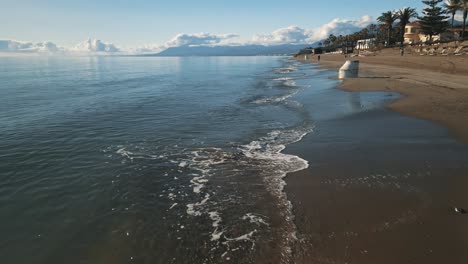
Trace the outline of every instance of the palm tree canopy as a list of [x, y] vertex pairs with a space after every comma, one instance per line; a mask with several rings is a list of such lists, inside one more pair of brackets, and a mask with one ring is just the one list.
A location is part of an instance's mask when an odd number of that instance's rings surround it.
[[468, 0], [461, 0], [460, 6], [463, 11], [463, 25], [462, 38], [466, 37], [465, 36], [466, 20], [467, 20], [468, 12]]
[[400, 9], [397, 13], [397, 18], [399, 19], [401, 24], [405, 25], [409, 23], [411, 18], [417, 17], [417, 13], [415, 9], [407, 7], [407, 8]]
[[391, 26], [395, 22], [396, 18], [397, 18], [395, 13], [391, 11], [387, 11], [389, 12], [383, 12], [381, 16], [377, 18], [377, 22], [378, 21], [384, 24]]
[[460, 10], [464, 11], [463, 12], [464, 19], [466, 19], [468, 11], [468, 0], [460, 0]]
[[459, 10], [461, 10], [461, 0], [446, 0], [445, 4], [444, 2], [444, 7], [446, 8], [449, 13], [454, 14]]
[[454, 25], [454, 20], [456, 12], [461, 9], [461, 0], [446, 0], [445, 4], [444, 2], [444, 6], [447, 10], [447, 14], [448, 13], [452, 15], [452, 21], [451, 25], [453, 29]]

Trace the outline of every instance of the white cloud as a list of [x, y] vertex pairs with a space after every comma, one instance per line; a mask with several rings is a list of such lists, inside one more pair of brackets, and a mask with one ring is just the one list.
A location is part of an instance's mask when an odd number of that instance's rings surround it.
[[463, 22], [463, 13], [461, 12], [457, 12], [455, 15], [455, 20], [459, 22]]
[[101, 53], [113, 53], [120, 52], [120, 49], [115, 46], [114, 44], [110, 43], [106, 43], [100, 40], [94, 39], [89, 39], [85, 41], [80, 43], [74, 47], [71, 51], [80, 52]]
[[67, 54], [71, 55], [76, 54], [85, 54], [96, 53], [100, 54], [111, 53], [116, 53], [121, 51], [113, 44], [103, 42], [99, 40], [95, 40], [87, 39], [89, 40], [80, 43], [72, 48], [68, 48], [60, 47], [55, 44], [51, 42], [46, 42], [36, 43], [20, 41], [10, 40], [0, 40], [0, 53], [28, 53], [51, 54]]
[[182, 33], [178, 34], [168, 41], [162, 45], [152, 44], [154, 45], [144, 45], [144, 46], [127, 50], [126, 53], [133, 54], [154, 53], [158, 53], [164, 50], [172, 47], [193, 46], [206, 46], [225, 45], [229, 45], [232, 43], [232, 39], [240, 37], [236, 34], [220, 34], [200, 33], [190, 34]]
[[326, 24], [318, 28], [308, 30], [309, 41], [317, 41], [326, 38], [331, 34], [338, 35], [345, 35], [353, 33], [362, 29], [370, 25], [373, 21], [372, 17], [368, 16], [364, 16], [359, 20], [355, 21], [337, 18]]
[[238, 35], [234, 34], [220, 34], [200, 33], [195, 34], [179, 34], [177, 35], [169, 41], [164, 44], [164, 47], [168, 48], [169, 47], [191, 46], [208, 45], [213, 45], [220, 44], [228, 40], [239, 37]]
[[252, 42], [256, 44], [262, 44], [271, 45], [278, 44], [297, 43], [301, 43], [306, 41], [309, 37], [305, 30], [296, 26], [290, 26], [288, 27], [279, 29], [267, 35], [261, 34], [254, 35], [252, 38]]
[[321, 27], [309, 29], [305, 29], [295, 26], [291, 26], [279, 29], [269, 34], [258, 34], [253, 36], [251, 42], [255, 44], [273, 45], [284, 44], [300, 44], [318, 41], [328, 37], [330, 34], [343, 35], [354, 33], [371, 24], [373, 21], [372, 17], [368, 16], [364, 16], [357, 20], [335, 19], [326, 24], [322, 25]]
[[63, 48], [60, 48], [55, 44], [51, 42], [44, 42], [38, 43], [26, 42], [11, 40], [0, 40], [0, 52], [17, 53], [51, 53], [60, 51]]
[[144, 46], [136, 48], [132, 48], [128, 50], [127, 49], [127, 53], [132, 54], [147, 54], [158, 53], [165, 49], [165, 48], [159, 45], [144, 45]]

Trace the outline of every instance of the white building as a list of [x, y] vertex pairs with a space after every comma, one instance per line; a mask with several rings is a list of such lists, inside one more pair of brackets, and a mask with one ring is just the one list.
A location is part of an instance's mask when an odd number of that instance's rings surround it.
[[375, 38], [372, 38], [368, 39], [358, 40], [355, 49], [358, 50], [364, 50], [369, 49], [375, 46], [376, 39]]

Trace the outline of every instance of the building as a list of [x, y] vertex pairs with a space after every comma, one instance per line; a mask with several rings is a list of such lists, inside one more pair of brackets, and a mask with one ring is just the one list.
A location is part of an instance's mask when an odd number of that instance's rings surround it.
[[350, 41], [347, 41], [343, 43], [342, 48], [342, 53], [345, 54], [352, 54], [354, 51], [355, 46], [356, 46], [354, 42]]
[[368, 39], [358, 40], [356, 44], [355, 50], [366, 50], [374, 47], [375, 46], [376, 38], [370, 38]]
[[319, 48], [315, 48], [309, 47], [310, 48], [305, 48], [300, 50], [295, 56], [303, 55], [307, 55], [322, 54], [323, 52], [322, 48], [318, 47]]
[[421, 28], [421, 27], [419, 23], [417, 22], [412, 22], [414, 23], [409, 23], [405, 26], [404, 43], [407, 44], [413, 44], [418, 43], [422, 40], [420, 38], [421, 32], [420, 34]]
[[[430, 36], [426, 35], [421, 32], [421, 27], [419, 22], [414, 22], [407, 24], [405, 28], [404, 41], [405, 44], [413, 44], [422, 43], [426, 42], [430, 40]], [[441, 34], [433, 35], [432, 37], [432, 41], [449, 41], [458, 39], [461, 34], [462, 29], [449, 29], [445, 32]]]

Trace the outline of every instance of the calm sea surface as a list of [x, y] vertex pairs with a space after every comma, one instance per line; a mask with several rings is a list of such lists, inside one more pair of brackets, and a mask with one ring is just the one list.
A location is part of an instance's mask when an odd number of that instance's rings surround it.
[[218, 263], [230, 260], [236, 263], [253, 263], [262, 261], [266, 255], [275, 260], [288, 260], [295, 229], [292, 223], [290, 205], [282, 191], [284, 174], [306, 168], [308, 163], [299, 157], [280, 153], [286, 146], [298, 141], [314, 128], [309, 115], [300, 102], [293, 99], [309, 86], [295, 83], [317, 73], [310, 70], [310, 65], [302, 65], [287, 58], [275, 57], [160, 58], [102, 57], [67, 58], [51, 57], [1, 57], [0, 64], [0, 249], [0, 263]]

